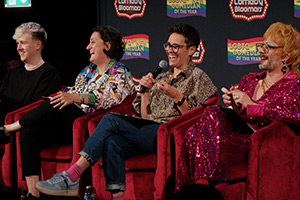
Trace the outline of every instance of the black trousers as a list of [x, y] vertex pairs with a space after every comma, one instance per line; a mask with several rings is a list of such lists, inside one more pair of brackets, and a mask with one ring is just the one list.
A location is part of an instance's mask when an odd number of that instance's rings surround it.
[[32, 110], [19, 120], [20, 125], [23, 127], [20, 134], [21, 157], [22, 163], [22, 174], [23, 180], [27, 176], [36, 175], [40, 176], [41, 172], [41, 165], [40, 152], [45, 148], [49, 146], [56, 145], [72, 144], [72, 128], [74, 120], [77, 118], [85, 115], [86, 114], [75, 105], [69, 105], [61, 110], [57, 108], [54, 109], [52, 104], [48, 103], [51, 101], [47, 101], [36, 108]]
[[5, 122], [4, 124], [5, 120], [6, 114], [17, 109], [19, 109], [14, 107], [13, 107], [7, 104], [0, 102], [0, 124], [1, 126], [5, 124]]

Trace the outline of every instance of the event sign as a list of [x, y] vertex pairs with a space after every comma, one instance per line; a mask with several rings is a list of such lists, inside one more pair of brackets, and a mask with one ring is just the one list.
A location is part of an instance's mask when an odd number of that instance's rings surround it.
[[243, 40], [227, 40], [228, 46], [227, 45], [228, 57], [228, 63], [235, 65], [246, 65], [250, 64], [259, 63], [261, 59], [259, 55], [259, 53], [256, 49], [256, 43], [264, 42], [263, 41], [263, 37], [256, 37], [258, 38], [254, 38]]
[[206, 0], [167, 0], [167, 16], [173, 18], [180, 18], [194, 16], [199, 16], [206, 17]]
[[119, 17], [126, 17], [129, 19], [131, 19], [137, 17], [143, 17], [145, 11], [146, 5], [146, 4], [145, 0], [115, 0], [114, 5], [116, 12]]
[[230, 0], [229, 6], [232, 16], [236, 19], [243, 19], [249, 22], [250, 21], [256, 19], [261, 19], [265, 18], [267, 10], [269, 5], [267, 1], [268, 0]]
[[199, 45], [198, 46], [196, 51], [193, 55], [192, 58], [193, 62], [198, 64], [202, 62], [203, 60], [204, 55], [205, 51], [205, 50], [202, 40], [201, 40]]
[[296, 18], [300, 18], [300, 0], [294, 0], [294, 15]]
[[125, 48], [125, 52], [122, 58], [122, 60], [135, 59], [140, 58], [149, 60], [149, 36], [144, 34], [134, 34], [136, 35], [132, 35], [123, 37], [123, 39], [126, 45]]

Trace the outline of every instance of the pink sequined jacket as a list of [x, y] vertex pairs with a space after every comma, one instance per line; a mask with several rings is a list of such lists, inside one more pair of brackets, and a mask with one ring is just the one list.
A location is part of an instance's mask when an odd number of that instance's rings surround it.
[[[277, 120], [290, 123], [297, 123], [299, 126], [300, 120], [300, 77], [296, 75], [289, 71], [284, 77], [269, 88], [262, 96], [258, 101], [254, 101], [262, 105], [248, 105], [246, 110], [243, 106], [238, 112], [248, 123], [254, 125], [255, 129], [261, 128], [269, 124], [273, 121]], [[240, 82], [239, 86], [239, 90], [243, 91], [250, 97], [252, 97], [259, 80], [266, 75], [264, 71], [260, 73], [251, 73], [243, 77]]]
[[[178, 169], [176, 181], [176, 190], [178, 191], [183, 184], [197, 184], [201, 179], [214, 180], [227, 180], [226, 173], [226, 169], [234, 164], [243, 162], [245, 154], [248, 148], [249, 138], [239, 137], [238, 133], [233, 131], [227, 122], [225, 113], [215, 106], [210, 106], [205, 109], [203, 114], [197, 122], [193, 126], [189, 128], [185, 136], [178, 162]], [[235, 111], [249, 124], [256, 129], [266, 126], [276, 120], [300, 125], [300, 77], [295, 75], [290, 71], [280, 80], [274, 84], [256, 101], [259, 105], [248, 105], [246, 109], [244, 106]], [[260, 73], [252, 73], [245, 76], [241, 79], [238, 89], [244, 92], [250, 97], [252, 97], [259, 80], [265, 76], [265, 72]]]

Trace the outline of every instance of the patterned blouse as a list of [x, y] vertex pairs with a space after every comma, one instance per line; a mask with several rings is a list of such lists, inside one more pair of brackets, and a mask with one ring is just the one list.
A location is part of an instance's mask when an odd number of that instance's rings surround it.
[[[186, 99], [188, 103], [188, 110], [190, 111], [202, 104], [206, 102], [209, 98], [216, 94], [217, 90], [216, 86], [212, 82], [211, 80], [205, 72], [199, 68], [198, 69], [192, 61], [188, 64], [188, 67], [183, 70], [176, 78], [172, 79], [173, 68], [166, 72], [159, 75], [156, 79], [158, 81], [163, 80], [167, 83], [178, 89], [178, 90]], [[181, 113], [175, 104], [172, 98], [162, 93], [158, 89], [156, 84], [149, 90], [150, 106], [150, 114], [148, 115], [148, 119], [153, 120], [160, 123], [164, 123], [176, 117], [181, 115]], [[134, 110], [140, 115], [140, 108], [141, 98], [142, 97], [138, 96], [133, 103]]]
[[99, 109], [105, 109], [110, 108], [119, 104], [128, 96], [133, 94], [135, 90], [134, 83], [130, 72], [128, 68], [124, 64], [119, 62], [115, 62], [114, 61], [109, 65], [107, 70], [101, 76], [98, 72], [98, 68], [96, 65], [92, 64], [83, 69], [76, 78], [75, 85], [71, 87], [68, 93], [75, 94], [79, 94], [81, 93], [88, 94], [90, 100], [91, 95], [95, 97], [95, 101], [94, 105], [89, 105], [88, 109], [85, 109], [87, 113], [89, 113]]

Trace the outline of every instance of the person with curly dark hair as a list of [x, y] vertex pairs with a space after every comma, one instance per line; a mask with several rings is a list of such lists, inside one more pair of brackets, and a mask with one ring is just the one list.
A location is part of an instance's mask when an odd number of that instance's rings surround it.
[[40, 195], [38, 190], [36, 190], [35, 185], [39, 180], [41, 170], [40, 151], [49, 146], [59, 144], [63, 144], [72, 142], [72, 126], [75, 119], [99, 109], [106, 109], [118, 105], [127, 97], [133, 94], [135, 90], [134, 82], [128, 68], [119, 61], [124, 54], [125, 48], [121, 33], [114, 28], [109, 26], [98, 26], [93, 31], [87, 49], [91, 55], [89, 60], [91, 64], [82, 70], [77, 77], [74, 86], [70, 88], [67, 92], [61, 91], [41, 105], [28, 113], [18, 121], [12, 124], [5, 125], [0, 133], [9, 137], [16, 131], [21, 130], [20, 139], [22, 167], [22, 175], [25, 179], [27, 183], [28, 189], [27, 199], [38, 199]]
[[166, 72], [159, 74], [155, 80], [153, 74], [149, 73], [141, 78], [140, 83], [146, 90], [137, 96], [133, 103], [133, 109], [142, 118], [133, 118], [126, 116], [114, 114], [107, 114], [102, 118], [97, 127], [91, 136], [87, 141], [83, 149], [79, 154], [81, 156], [75, 164], [65, 171], [61, 173], [54, 175], [51, 179], [37, 183], [36, 187], [39, 191], [49, 195], [60, 196], [74, 196], [78, 194], [79, 183], [81, 175], [88, 167], [94, 165], [101, 157], [104, 165], [104, 171], [106, 183], [105, 189], [111, 193], [112, 199], [123, 200], [126, 188], [125, 181], [125, 160], [134, 156], [150, 154], [156, 152], [156, 141], [157, 131], [160, 125], [192, 110], [208, 100], [217, 93], [217, 89], [205, 72], [199, 68], [195, 66], [191, 59], [199, 44], [200, 38], [198, 31], [193, 27], [187, 24], [180, 23], [170, 27], [168, 41], [163, 44], [171, 69]]

